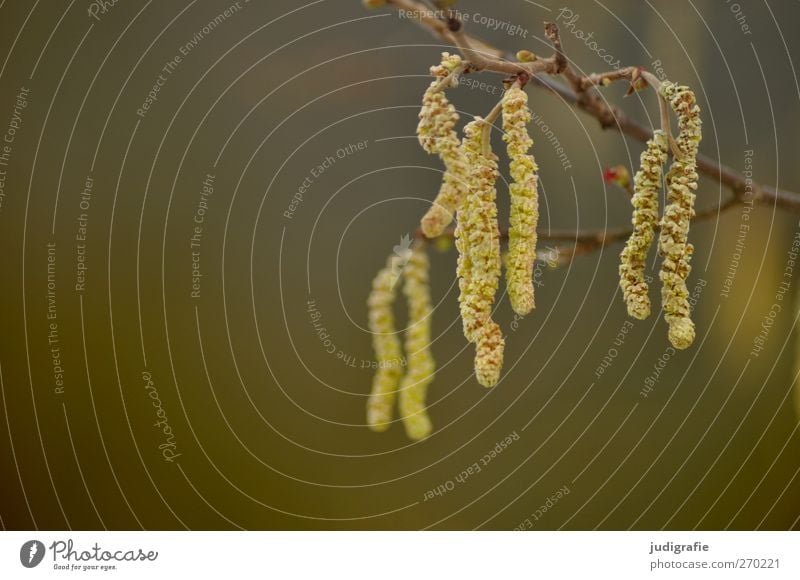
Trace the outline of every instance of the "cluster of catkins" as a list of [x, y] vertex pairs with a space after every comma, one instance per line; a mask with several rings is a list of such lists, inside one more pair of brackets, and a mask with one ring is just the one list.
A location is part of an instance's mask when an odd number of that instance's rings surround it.
[[[447, 88], [456, 87], [464, 67], [460, 56], [443, 53], [441, 63], [430, 68], [434, 79], [424, 94], [417, 132], [421, 146], [442, 160], [444, 171], [439, 193], [421, 221], [421, 230], [427, 238], [437, 238], [456, 219], [455, 242], [458, 253], [459, 304], [465, 338], [475, 344], [475, 375], [480, 384], [491, 388], [498, 382], [502, 368], [505, 342], [500, 327], [491, 317], [502, 268], [496, 203], [497, 157], [491, 149], [489, 120], [477, 117], [463, 128], [464, 136], [460, 139], [457, 132], [459, 115], [445, 94]], [[378, 365], [367, 407], [368, 426], [380, 432], [391, 424], [394, 402], [398, 392], [400, 414], [409, 438], [420, 439], [431, 433], [431, 423], [426, 412], [425, 396], [436, 366], [430, 352], [431, 305], [428, 284], [428, 260], [422, 244], [417, 243], [401, 274], [408, 303], [409, 321], [405, 342], [408, 365], [403, 373], [400, 341], [395, 330], [393, 306], [398, 275], [394, 256], [376, 276], [368, 302], [369, 318]], [[505, 91], [501, 104], [503, 129], [512, 180], [509, 188], [511, 203], [508, 253], [505, 261], [507, 289], [512, 307], [519, 315], [527, 315], [534, 307], [533, 271], [536, 254], [536, 228], [538, 219], [537, 166], [529, 152], [532, 142], [527, 130], [531, 118], [526, 91], [516, 82]]]
[[691, 270], [690, 259], [694, 248], [688, 241], [690, 222], [695, 213], [694, 204], [698, 180], [696, 161], [701, 134], [701, 122], [694, 94], [688, 87], [666, 82], [660, 86], [660, 94], [670, 105], [678, 118], [679, 134], [675, 141], [674, 159], [665, 177], [667, 192], [667, 204], [659, 222], [658, 210], [662, 173], [670, 145], [667, 134], [660, 130], [655, 131], [640, 159], [640, 168], [634, 178], [633, 213], [632, 221], [634, 229], [621, 255], [620, 282], [629, 315], [641, 320], [649, 316], [651, 308], [644, 273], [648, 250], [654, 238], [656, 226], [660, 228], [658, 248], [662, 261], [659, 277], [662, 283], [662, 305], [665, 320], [669, 326], [669, 340], [675, 348], [684, 349], [691, 345], [695, 337], [695, 328], [691, 319], [686, 280]]
[[[428, 152], [439, 156], [445, 167], [440, 191], [421, 223], [422, 232], [430, 239], [439, 235], [456, 218], [455, 242], [458, 253], [457, 273], [460, 293], [459, 300], [464, 336], [476, 346], [474, 366], [477, 381], [488, 388], [498, 382], [502, 366], [505, 342], [500, 327], [491, 317], [501, 272], [500, 240], [495, 199], [498, 174], [497, 157], [491, 150], [490, 122], [478, 116], [465, 126], [463, 139], [459, 140], [456, 128], [460, 116], [447, 98], [444, 89], [457, 85], [463, 62], [459, 56], [443, 53], [441, 64], [430, 68], [434, 79], [425, 92], [417, 131], [421, 145]], [[536, 163], [528, 151], [532, 144], [526, 128], [532, 117], [527, 105], [527, 95], [517, 82], [504, 92], [502, 101], [503, 127], [513, 182], [510, 187], [511, 207], [507, 269], [507, 286], [512, 308], [521, 315], [529, 313], [534, 306], [532, 277], [536, 250], [536, 230], [538, 211]]]
[[[501, 103], [503, 136], [510, 163], [510, 208], [507, 258], [502, 261], [496, 202], [499, 158], [491, 151], [492, 118], [476, 117], [463, 128], [464, 138], [457, 136], [458, 112], [446, 97], [446, 89], [457, 86], [465, 65], [460, 56], [443, 53], [441, 63], [430, 68], [434, 79], [424, 94], [417, 132], [420, 143], [427, 152], [438, 156], [445, 167], [439, 193], [422, 219], [421, 229], [426, 238], [440, 237], [454, 220], [460, 307], [464, 336], [475, 345], [474, 370], [479, 383], [490, 388], [500, 380], [505, 343], [500, 327], [491, 317], [504, 261], [507, 290], [513, 310], [523, 317], [535, 307], [533, 273], [536, 254], [538, 211], [538, 167], [529, 151], [533, 143], [526, 129], [531, 120], [527, 95], [518, 79], [505, 90]], [[640, 167], [634, 178], [632, 233], [621, 255], [620, 282], [629, 315], [643, 320], [652, 312], [645, 272], [648, 251], [659, 228], [658, 248], [661, 259], [662, 305], [671, 343], [680, 350], [692, 345], [695, 335], [686, 286], [693, 246], [687, 242], [698, 179], [696, 160], [702, 127], [694, 94], [687, 87], [665, 82], [659, 88], [660, 96], [676, 112], [680, 132], [674, 142], [665, 130], [655, 131], [640, 159]], [[399, 411], [409, 438], [424, 439], [433, 429], [426, 410], [426, 394], [436, 366], [430, 351], [432, 310], [428, 284], [429, 266], [424, 244], [418, 241], [405, 259], [401, 272], [394, 255], [377, 275], [368, 301], [370, 326], [378, 366], [367, 408], [368, 426], [377, 431], [386, 430], [392, 421], [394, 403], [399, 394]], [[397, 283], [402, 278], [410, 318], [405, 334], [406, 372], [400, 340], [395, 329], [393, 310]], [[667, 191], [667, 205], [659, 218], [659, 199], [663, 176]], [[661, 174], [671, 148], [674, 160], [665, 176]]]
[[[367, 407], [367, 423], [374, 431], [382, 431], [388, 428], [392, 421], [394, 402], [398, 392], [400, 414], [408, 436], [412, 439], [422, 439], [430, 434], [432, 428], [425, 404], [427, 388], [433, 377], [435, 364], [430, 351], [431, 319], [432, 312], [429, 287], [429, 261], [424, 249], [417, 243], [406, 256], [390, 256], [385, 267], [379, 271], [373, 282], [373, 286], [368, 300], [369, 316], [369, 325], [373, 338], [377, 369]], [[408, 323], [405, 333], [405, 343], [406, 361], [402, 357], [402, 349], [395, 327], [393, 308], [397, 287], [402, 279], [408, 308]]]

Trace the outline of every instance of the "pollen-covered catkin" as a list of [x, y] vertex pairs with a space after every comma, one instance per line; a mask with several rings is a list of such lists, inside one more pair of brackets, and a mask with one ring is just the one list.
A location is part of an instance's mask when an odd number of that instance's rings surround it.
[[457, 86], [458, 80], [456, 72], [462, 63], [460, 56], [443, 53], [441, 64], [430, 68], [435, 78], [424, 94], [417, 132], [420, 144], [429, 153], [438, 155], [445, 166], [442, 183], [438, 194], [431, 206], [421, 220], [421, 229], [428, 238], [441, 235], [446, 227], [451, 223], [466, 190], [467, 167], [460, 148], [460, 143], [455, 127], [460, 117], [455, 108], [448, 100], [444, 92], [444, 88]]
[[639, 319], [645, 319], [650, 315], [651, 305], [648, 293], [648, 285], [645, 279], [645, 268], [647, 255], [655, 234], [655, 229], [659, 219], [658, 210], [663, 166], [666, 162], [668, 142], [666, 134], [660, 130], [656, 130], [640, 157], [640, 167], [634, 178], [634, 194], [631, 201], [634, 208], [632, 222], [634, 229], [621, 254], [621, 262], [619, 268], [620, 283], [629, 316]]
[[504, 343], [500, 329], [490, 318], [499, 280], [501, 267], [499, 233], [495, 201], [496, 195], [495, 183], [498, 175], [497, 158], [491, 151], [484, 151], [483, 132], [485, 121], [478, 117], [464, 128], [465, 135], [462, 145], [470, 169], [469, 180], [469, 191], [459, 211], [456, 232], [456, 245], [459, 252], [458, 270], [460, 294], [459, 298], [461, 315], [465, 337], [476, 345], [475, 371], [479, 383], [485, 386], [492, 386], [497, 382], [502, 364]]
[[423, 439], [429, 435], [432, 429], [432, 425], [426, 410], [426, 399], [427, 389], [433, 378], [435, 364], [430, 350], [431, 334], [431, 318], [432, 312], [429, 285], [429, 262], [427, 254], [421, 245], [416, 245], [404, 270], [404, 284], [403, 291], [407, 299], [409, 318], [408, 326], [405, 333], [405, 349], [408, 362], [407, 371], [400, 384], [399, 399], [399, 410], [408, 437], [415, 440]]
[[367, 423], [373, 431], [385, 431], [391, 422], [394, 402], [399, 382], [402, 375], [401, 356], [401, 344], [395, 330], [394, 314], [392, 309], [395, 299], [397, 278], [392, 257], [390, 257], [385, 268], [380, 270], [373, 281], [372, 290], [368, 299], [369, 328], [372, 333], [372, 340], [378, 368], [373, 379], [372, 390], [367, 405]]
[[695, 216], [694, 203], [698, 180], [696, 159], [701, 138], [701, 122], [694, 94], [689, 88], [671, 83], [662, 83], [661, 95], [668, 101], [678, 117], [679, 134], [676, 140], [679, 153], [674, 159], [666, 176], [667, 204], [660, 224], [659, 251], [663, 259], [660, 274], [662, 285], [662, 303], [665, 319], [669, 326], [669, 340], [675, 348], [684, 349], [691, 345], [695, 337], [695, 327], [691, 319], [686, 280], [691, 270], [690, 261], [694, 247], [687, 242], [691, 219]]
[[533, 143], [527, 131], [527, 125], [531, 119], [526, 92], [515, 84], [504, 93], [502, 103], [504, 139], [510, 161], [510, 171], [513, 181], [509, 187], [511, 203], [510, 216], [509, 243], [506, 277], [508, 293], [513, 310], [519, 315], [527, 315], [535, 306], [533, 280], [533, 270], [536, 256], [537, 228], [539, 214], [538, 205], [538, 169], [533, 156], [527, 153]]
[[499, 325], [490, 318], [482, 328], [476, 342], [475, 370], [476, 378], [480, 384], [486, 387], [492, 387], [498, 382], [502, 368], [505, 342]]

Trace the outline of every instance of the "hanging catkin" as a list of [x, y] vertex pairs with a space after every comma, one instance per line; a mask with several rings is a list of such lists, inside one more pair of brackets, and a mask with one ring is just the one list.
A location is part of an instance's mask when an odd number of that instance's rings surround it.
[[669, 326], [669, 339], [675, 348], [684, 349], [691, 345], [695, 337], [694, 324], [690, 318], [690, 309], [686, 280], [691, 270], [690, 261], [694, 248], [688, 241], [690, 221], [695, 214], [694, 203], [698, 179], [696, 160], [701, 136], [701, 122], [694, 94], [688, 87], [666, 82], [661, 85], [661, 95], [668, 101], [678, 118], [679, 134], [676, 140], [679, 155], [675, 157], [666, 176], [667, 204], [660, 224], [659, 251], [663, 259], [660, 274], [662, 285], [662, 304], [665, 319]]
[[458, 80], [457, 70], [463, 65], [460, 56], [443, 53], [441, 64], [431, 68], [431, 73], [436, 77], [424, 94], [417, 132], [420, 144], [429, 153], [438, 155], [445, 166], [442, 183], [438, 195], [421, 221], [421, 228], [424, 234], [430, 238], [441, 235], [446, 227], [451, 223], [465, 192], [467, 168], [460, 147], [460, 143], [455, 127], [460, 117], [454, 107], [448, 100], [444, 92], [444, 88], [457, 86]]
[[459, 211], [458, 225], [456, 231], [456, 245], [459, 252], [458, 270], [460, 294], [459, 300], [465, 338], [476, 344], [475, 371], [479, 383], [487, 387], [496, 384], [502, 364], [504, 343], [499, 327], [492, 321], [491, 314], [501, 269], [499, 234], [495, 201], [496, 195], [495, 183], [498, 175], [497, 158], [483, 141], [484, 120], [478, 117], [464, 128], [465, 134], [462, 146], [470, 169], [469, 180], [469, 191]]
[[400, 384], [399, 401], [400, 414], [408, 437], [415, 440], [425, 438], [430, 434], [432, 426], [426, 410], [426, 396], [428, 386], [433, 379], [435, 364], [430, 350], [431, 334], [431, 318], [432, 312], [429, 285], [429, 263], [427, 255], [423, 247], [418, 243], [414, 248], [403, 273], [404, 281], [403, 291], [407, 300], [409, 320], [405, 335], [405, 347], [408, 364], [407, 371]]
[[393, 262], [394, 256], [389, 258], [385, 267], [379, 271], [374, 279], [368, 301], [369, 327], [372, 333], [372, 340], [378, 368], [373, 379], [372, 390], [367, 405], [367, 424], [375, 431], [385, 431], [391, 422], [395, 396], [402, 373], [401, 360], [401, 345], [396, 333], [392, 307], [394, 303], [398, 273]]
[[620, 284], [627, 307], [628, 315], [638, 319], [646, 319], [652, 310], [648, 292], [648, 285], [645, 279], [645, 268], [647, 255], [655, 234], [655, 229], [659, 219], [658, 211], [663, 167], [666, 161], [668, 143], [666, 134], [660, 130], [656, 130], [640, 157], [640, 167], [634, 178], [634, 193], [631, 201], [634, 208], [632, 219], [634, 229], [621, 254], [621, 262], [619, 268]]
[[527, 153], [533, 143], [528, 133], [527, 126], [531, 119], [526, 92], [515, 83], [504, 94], [502, 101], [504, 140], [507, 144], [507, 151], [510, 161], [510, 171], [513, 181], [509, 187], [511, 200], [509, 242], [506, 276], [508, 293], [513, 310], [520, 315], [527, 315], [535, 306], [533, 280], [533, 271], [536, 255], [538, 213], [538, 169], [533, 156]]

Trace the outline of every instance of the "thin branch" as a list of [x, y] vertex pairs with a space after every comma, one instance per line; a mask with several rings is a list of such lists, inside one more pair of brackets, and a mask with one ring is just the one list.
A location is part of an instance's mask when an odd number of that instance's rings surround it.
[[[491, 130], [496, 120], [502, 111], [503, 101], [501, 98], [489, 112], [483, 120], [482, 134], [481, 139], [482, 151], [484, 155], [488, 155], [491, 151]], [[520, 80], [516, 80], [513, 86], [520, 87], [522, 84]]]
[[[544, 241], [559, 241], [571, 243], [575, 251], [571, 253], [572, 257], [627, 239], [633, 231], [629, 228], [617, 228], [613, 229], [589, 230], [549, 229], [537, 232], [537, 237]], [[741, 200], [735, 196], [730, 198], [720, 205], [697, 212], [692, 222], [706, 221], [718, 217], [724, 212], [741, 204]], [[455, 228], [449, 228], [438, 237], [453, 238], [455, 234]], [[420, 229], [414, 234], [418, 240], [429, 241]], [[508, 241], [508, 230], [500, 230], [500, 241]]]
[[553, 37], [558, 46], [554, 55], [548, 58], [539, 58], [534, 61], [522, 63], [507, 59], [498, 58], [483, 49], [476, 48], [464, 31], [462, 23], [454, 16], [448, 28], [450, 32], [449, 38], [471, 65], [468, 71], [487, 71], [511, 75], [526, 74], [530, 76], [540, 73], [559, 74], [565, 65], [565, 57], [560, 51], [560, 42], [558, 38], [557, 27], [551, 23], [547, 23], [546, 26], [556, 28]]
[[606, 86], [617, 80], [626, 79], [630, 80], [636, 67], [628, 67], [624, 68], [601, 73], [592, 73], [586, 76], [578, 76], [579, 85], [576, 90], [585, 91], [591, 87]]

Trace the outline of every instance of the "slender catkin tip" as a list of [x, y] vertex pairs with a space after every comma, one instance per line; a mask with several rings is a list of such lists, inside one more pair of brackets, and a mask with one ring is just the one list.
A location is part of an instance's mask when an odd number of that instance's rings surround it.
[[462, 63], [460, 56], [442, 53], [442, 63], [431, 68], [431, 72], [436, 78], [424, 93], [417, 131], [418, 138], [422, 147], [429, 153], [438, 155], [445, 167], [442, 185], [431, 207], [422, 219], [421, 228], [427, 237], [432, 238], [441, 235], [450, 224], [465, 194], [467, 181], [467, 166], [460, 148], [460, 141], [455, 128], [459, 120], [459, 116], [455, 108], [446, 97], [444, 88], [458, 86], [457, 72]]
[[436, 205], [432, 205], [421, 220], [420, 224], [423, 234], [428, 238], [433, 238], [439, 236], [444, 230], [447, 224], [451, 222], [452, 218], [450, 213], [440, 206]]
[[502, 104], [504, 139], [510, 161], [510, 172], [513, 180], [509, 188], [511, 203], [510, 215], [509, 246], [506, 272], [507, 288], [512, 308], [517, 314], [526, 315], [535, 307], [533, 279], [533, 272], [536, 258], [537, 228], [539, 215], [538, 204], [538, 169], [533, 156], [527, 154], [532, 144], [527, 128], [532, 116], [528, 106], [527, 93], [515, 84], [504, 93]]
[[431, 420], [425, 411], [421, 411], [416, 414], [409, 414], [404, 421], [406, 435], [411, 439], [415, 441], [425, 439], [432, 433], [433, 427]]
[[392, 307], [395, 300], [396, 283], [399, 275], [391, 257], [385, 267], [379, 271], [374, 280], [368, 303], [369, 327], [372, 333], [372, 339], [378, 368], [373, 379], [371, 394], [367, 403], [367, 423], [373, 431], [385, 431], [391, 422], [394, 402], [399, 382], [402, 375], [402, 356], [400, 342], [396, 334]]
[[432, 312], [429, 285], [429, 263], [427, 255], [423, 247], [418, 243], [414, 248], [404, 271], [405, 283], [403, 289], [408, 304], [409, 320], [405, 335], [405, 345], [408, 362], [407, 371], [400, 384], [399, 405], [400, 414], [408, 437], [416, 441], [426, 437], [432, 432], [432, 424], [426, 409], [427, 388], [433, 380], [435, 365], [430, 346], [431, 338], [431, 318]]
[[439, 237], [452, 222], [466, 190], [467, 184], [466, 166], [459, 146], [459, 151], [444, 159], [448, 168], [444, 171], [443, 180], [439, 192], [431, 206], [421, 220], [421, 229], [427, 238]]
[[503, 364], [504, 350], [505, 343], [499, 325], [490, 319], [483, 327], [480, 335], [477, 340], [475, 362], [474, 361], [476, 379], [483, 387], [492, 387], [496, 385], [499, 379]]
[[696, 189], [698, 185], [697, 158], [699, 144], [702, 138], [700, 112], [693, 92], [687, 87], [666, 82], [661, 86], [661, 94], [670, 104], [678, 118], [679, 135], [676, 140], [678, 151], [666, 175], [667, 197], [668, 204], [660, 221], [659, 252], [663, 258], [659, 277], [662, 282], [662, 306], [665, 321], [669, 324], [668, 338], [675, 348], [684, 349], [691, 345], [695, 336], [695, 328], [690, 318], [691, 310], [686, 280], [691, 270], [690, 262], [694, 247], [688, 241], [690, 222], [695, 213], [694, 206]]
[[658, 223], [658, 210], [663, 166], [667, 158], [668, 143], [666, 133], [657, 129], [640, 156], [640, 167], [634, 178], [634, 193], [631, 201], [634, 209], [632, 217], [633, 231], [621, 253], [619, 270], [620, 284], [629, 315], [640, 320], [650, 316], [651, 306], [645, 274], [647, 255], [655, 235], [655, 229]]
[[367, 409], [367, 423], [370, 429], [375, 432], [382, 432], [387, 430], [391, 423], [392, 409], [393, 403], [388, 396], [375, 395], [369, 398]]

